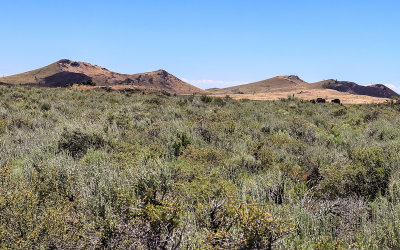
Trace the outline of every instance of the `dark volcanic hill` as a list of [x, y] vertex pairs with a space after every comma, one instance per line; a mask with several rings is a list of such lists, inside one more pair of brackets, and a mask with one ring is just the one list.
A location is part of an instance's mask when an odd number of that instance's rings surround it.
[[400, 96], [396, 92], [382, 84], [370, 85], [367, 86], [359, 85], [353, 82], [345, 81], [339, 81], [331, 79], [311, 84], [313, 87], [327, 89], [331, 89], [336, 90], [342, 92], [347, 92], [351, 94], [364, 95], [375, 97], [379, 97], [390, 98]]
[[332, 80], [332, 79], [314, 83], [308, 83], [304, 81], [297, 76], [293, 75], [287, 76], [279, 76], [256, 82], [225, 88], [217, 88], [207, 90], [214, 94], [244, 94], [267, 93], [295, 91], [307, 91], [312, 92], [313, 90], [330, 89], [357, 95], [365, 95], [374, 97], [389, 98], [399, 96], [397, 93], [386, 86], [381, 84], [365, 86], [357, 84], [353, 82]]
[[134, 74], [122, 74], [114, 72], [102, 67], [83, 62], [73, 61], [64, 59], [39, 69], [15, 75], [0, 78], [0, 84], [37, 86], [44, 87], [66, 87], [76, 83], [92, 84], [98, 86], [130, 85], [163, 90], [172, 93], [182, 94], [205, 93], [205, 91], [181, 80], [164, 70], [159, 70], [151, 72]]

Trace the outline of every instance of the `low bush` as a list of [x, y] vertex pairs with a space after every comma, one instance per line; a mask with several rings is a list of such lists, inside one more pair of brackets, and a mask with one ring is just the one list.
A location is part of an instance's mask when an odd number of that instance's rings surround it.
[[236, 203], [228, 198], [224, 200], [212, 200], [208, 207], [199, 206], [198, 211], [199, 223], [208, 230], [206, 232], [205, 244], [211, 248], [248, 249], [272, 249], [273, 244], [284, 236], [296, 231], [296, 229], [290, 220], [284, 220], [274, 216], [269, 212], [268, 207], [257, 204], [240, 203]]
[[51, 108], [51, 104], [46, 102], [44, 104], [43, 102], [40, 106], [40, 109], [43, 111], [49, 111]]
[[0, 117], [0, 135], [5, 134], [7, 130], [8, 122], [6, 119], [1, 119]]
[[89, 148], [99, 148], [105, 146], [105, 141], [101, 135], [96, 133], [87, 134], [79, 130], [67, 131], [69, 130], [64, 130], [58, 142], [58, 146], [59, 150], [64, 150], [70, 153], [73, 158], [79, 158], [86, 154]]
[[205, 95], [202, 95], [200, 99], [202, 102], [207, 103], [211, 103], [213, 100], [213, 98], [209, 96]]

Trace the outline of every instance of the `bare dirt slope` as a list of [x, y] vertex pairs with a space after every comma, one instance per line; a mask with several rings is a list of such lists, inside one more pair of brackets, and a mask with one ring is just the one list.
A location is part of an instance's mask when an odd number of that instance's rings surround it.
[[205, 91], [181, 80], [164, 70], [159, 70], [151, 72], [135, 74], [122, 74], [114, 72], [102, 67], [83, 62], [73, 61], [67, 59], [63, 59], [47, 66], [42, 68], [16, 75], [0, 78], [0, 83], [6, 84], [51, 87], [63, 87], [70, 86], [77, 83], [92, 84], [99, 86], [130, 85], [163, 90], [172, 93], [182, 94], [205, 93]]

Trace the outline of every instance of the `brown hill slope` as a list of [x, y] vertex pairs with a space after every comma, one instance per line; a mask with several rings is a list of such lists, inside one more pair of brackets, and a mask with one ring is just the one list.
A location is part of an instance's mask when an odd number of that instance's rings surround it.
[[373, 97], [387, 98], [391, 98], [395, 96], [399, 96], [398, 94], [386, 86], [381, 84], [366, 86], [359, 85], [353, 82], [331, 80], [327, 80], [310, 84], [300, 79], [298, 76], [291, 75], [289, 76], [279, 76], [257, 82], [220, 89], [209, 89], [208, 91], [216, 95], [227, 94], [243, 94], [272, 93], [305, 92], [315, 92], [322, 93], [321, 90], [334, 90], [340, 92], [344, 92], [355, 95], [365, 95]]
[[291, 75], [287, 76], [279, 76], [264, 80], [252, 83], [235, 86], [226, 88], [216, 89], [210, 89], [208, 90], [214, 94], [250, 94], [257, 93], [274, 92], [278, 92], [300, 87], [307, 85], [307, 83], [302, 80], [297, 76]]
[[183, 94], [202, 93], [206, 93], [205, 91], [181, 80], [164, 70], [160, 70], [151, 72], [135, 74], [122, 74], [114, 72], [102, 67], [83, 62], [73, 61], [64, 59], [39, 69], [15, 75], [0, 78], [0, 83], [14, 85], [23, 85], [47, 87], [63, 87], [70, 86], [75, 83], [92, 84], [98, 86], [131, 85], [163, 90], [172, 93]]

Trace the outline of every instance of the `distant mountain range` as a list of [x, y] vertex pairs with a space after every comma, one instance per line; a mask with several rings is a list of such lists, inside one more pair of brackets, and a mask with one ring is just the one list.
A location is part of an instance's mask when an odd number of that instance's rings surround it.
[[142, 88], [156, 89], [178, 94], [210, 94], [214, 95], [237, 94], [250, 94], [269, 93], [269, 94], [290, 92], [291, 91], [324, 93], [320, 90], [333, 90], [338, 92], [342, 92], [354, 95], [366, 95], [371, 97], [390, 98], [399, 96], [396, 92], [386, 86], [381, 84], [365, 86], [346, 81], [339, 81], [331, 79], [313, 83], [307, 83], [295, 75], [279, 76], [256, 82], [225, 88], [213, 88], [206, 91], [181, 80], [164, 70], [159, 70], [145, 73], [129, 74], [123, 74], [114, 72], [102, 67], [84, 62], [74, 61], [66, 59], [62, 59], [45, 67], [19, 74], [0, 78], [0, 84], [15, 85], [37, 86], [42, 87], [67, 87], [76, 84], [92, 86], [136, 86]]

